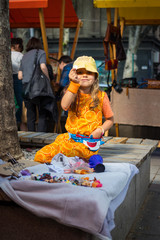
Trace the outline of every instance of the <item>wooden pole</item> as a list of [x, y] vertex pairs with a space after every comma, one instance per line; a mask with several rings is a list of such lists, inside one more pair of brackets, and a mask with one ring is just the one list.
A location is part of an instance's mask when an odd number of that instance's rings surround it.
[[111, 9], [109, 8], [106, 9], [107, 19], [107, 23], [110, 24], [111, 22]]
[[[61, 0], [61, 16], [60, 23], [59, 40], [59, 46], [58, 55], [58, 59], [62, 56], [63, 48], [63, 39], [64, 25], [65, 9], [65, 0]], [[61, 115], [62, 111], [60, 102], [57, 103], [58, 107], [58, 121], [57, 125], [55, 124], [54, 132], [62, 133], [61, 122]], [[56, 82], [59, 82], [60, 80], [61, 71], [60, 70], [58, 66], [58, 68]]]
[[79, 18], [77, 25], [75, 36], [73, 44], [71, 54], [70, 56], [73, 60], [74, 58], [75, 52], [77, 44], [79, 34], [80, 28], [80, 26], [81, 28], [83, 24], [81, 20]]
[[[118, 8], [115, 8], [114, 17], [114, 26], [117, 26], [118, 24]], [[115, 123], [116, 137], [119, 137], [119, 124], [117, 123]], [[113, 49], [114, 59], [116, 59], [116, 47], [114, 44]], [[117, 68], [114, 73], [116, 76], [113, 77], [116, 77], [117, 80]]]
[[117, 123], [115, 123], [116, 136], [117, 137], [119, 137], [119, 124]]
[[122, 38], [123, 35], [125, 22], [125, 19], [123, 18], [120, 19], [121, 35]]
[[[65, 7], [65, 0], [61, 0], [62, 5], [61, 8], [61, 16], [59, 34], [59, 46], [58, 55], [58, 59], [62, 56], [63, 48], [63, 37], [64, 27], [64, 23]], [[56, 82], [59, 82], [60, 81], [60, 77], [61, 73], [60, 69], [58, 67], [57, 74]]]
[[39, 8], [39, 12], [40, 24], [41, 28], [42, 38], [43, 42], [44, 50], [46, 53], [46, 57], [47, 63], [49, 63], [48, 50], [48, 46], [46, 34], [46, 30], [44, 18], [43, 9], [41, 8]]
[[58, 55], [58, 59], [62, 56], [63, 48], [63, 38], [64, 26], [64, 22], [65, 8], [65, 0], [61, 0], [62, 5], [61, 10], [61, 16], [60, 25], [59, 40], [59, 48]]

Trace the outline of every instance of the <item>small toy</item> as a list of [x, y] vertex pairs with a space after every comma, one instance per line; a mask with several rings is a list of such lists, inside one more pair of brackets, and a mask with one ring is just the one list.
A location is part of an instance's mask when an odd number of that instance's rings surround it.
[[83, 143], [84, 144], [92, 151], [97, 151], [99, 149], [100, 145], [104, 144], [105, 142], [101, 140], [101, 137], [100, 139], [96, 138], [93, 138], [92, 134], [90, 137], [79, 134], [73, 134], [69, 133], [69, 137], [73, 139], [74, 141]]
[[31, 174], [29, 170], [27, 169], [23, 170], [22, 169], [20, 173], [23, 175], [21, 176], [30, 176]]
[[92, 185], [92, 187], [102, 187], [102, 185], [100, 181], [95, 178], [94, 179]]
[[94, 171], [83, 169], [78, 169], [73, 171], [75, 172], [73, 173], [82, 174], [87, 174], [92, 172]]
[[32, 180], [41, 181], [43, 181], [49, 183], [66, 183], [79, 186], [92, 187], [96, 188], [98, 187], [102, 187], [102, 185], [99, 180], [97, 180], [94, 176], [94, 179], [92, 180], [89, 179], [89, 177], [85, 177], [79, 178], [78, 179], [74, 176], [72, 175], [68, 177], [64, 177], [63, 174], [61, 177], [53, 176], [53, 177], [49, 174], [51, 173], [44, 173], [41, 175], [36, 175], [32, 174], [31, 177]]
[[95, 172], [104, 172], [105, 170], [105, 166], [103, 164], [103, 158], [99, 155], [98, 154], [96, 155], [91, 156], [89, 160], [89, 164], [91, 168], [94, 168]]

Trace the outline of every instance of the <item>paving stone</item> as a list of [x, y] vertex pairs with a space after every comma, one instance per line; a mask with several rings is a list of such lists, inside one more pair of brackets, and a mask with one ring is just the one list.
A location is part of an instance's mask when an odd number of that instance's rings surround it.
[[155, 174], [156, 172], [156, 175], [160, 167], [159, 166], [155, 166], [151, 165], [150, 172], [151, 170], [151, 173]]
[[150, 174], [150, 182], [152, 182], [154, 180], [155, 176], [155, 174]]
[[160, 157], [154, 156], [154, 159], [152, 161], [152, 165], [155, 166], [160, 166]]
[[150, 240], [156, 240], [160, 239], [160, 185], [157, 184], [158, 191], [154, 190], [154, 187], [152, 187], [152, 190], [150, 190], [146, 199], [138, 215], [135, 223], [126, 239], [127, 240], [132, 240], [130, 239], [139, 240], [143, 240], [141, 239]]

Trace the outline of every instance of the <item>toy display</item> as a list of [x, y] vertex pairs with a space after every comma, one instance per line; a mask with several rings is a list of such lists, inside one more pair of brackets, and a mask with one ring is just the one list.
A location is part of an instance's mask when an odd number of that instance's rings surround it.
[[73, 185], [89, 187], [93, 187], [95, 188], [102, 187], [102, 186], [101, 182], [94, 177], [94, 179], [92, 180], [88, 178], [90, 177], [75, 178], [77, 177], [70, 175], [72, 176], [67, 176], [67, 177], [62, 175], [61, 177], [54, 176], [52, 177], [50, 173], [44, 173], [41, 175], [37, 175], [31, 174], [31, 179], [33, 180], [40, 181], [44, 181], [50, 183], [69, 183]]

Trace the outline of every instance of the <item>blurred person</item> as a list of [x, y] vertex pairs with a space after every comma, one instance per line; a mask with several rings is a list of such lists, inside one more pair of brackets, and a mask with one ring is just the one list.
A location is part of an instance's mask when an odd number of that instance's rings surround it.
[[[23, 84], [27, 83], [31, 80], [34, 69], [34, 65], [35, 57], [38, 49], [37, 64], [39, 64], [42, 71], [47, 77], [49, 80], [48, 68], [47, 70], [46, 61], [46, 54], [43, 48], [42, 44], [40, 40], [34, 37], [32, 37], [28, 42], [26, 46], [26, 54], [23, 56], [20, 68], [18, 75], [18, 78], [21, 79]], [[44, 103], [42, 108], [42, 104], [36, 104], [34, 103], [29, 99], [25, 100], [24, 100], [26, 108], [27, 108], [27, 123], [28, 131], [35, 131], [36, 129], [35, 122], [36, 124], [37, 116], [37, 108], [38, 110], [38, 122], [37, 131], [40, 132], [46, 132], [47, 128], [47, 124], [46, 123], [48, 111], [44, 108]], [[43, 100], [44, 99], [40, 100], [43, 101]]]
[[59, 83], [55, 83], [55, 89], [57, 90], [56, 97], [57, 95], [57, 100], [60, 100], [61, 98], [62, 93], [64, 88], [68, 86], [69, 84], [69, 73], [72, 68], [73, 64], [71, 57], [67, 55], [62, 55], [58, 61], [59, 63], [59, 67], [61, 71], [61, 75]]
[[23, 52], [23, 40], [20, 38], [12, 38], [11, 41], [11, 59], [12, 65], [13, 81], [14, 93], [15, 97], [18, 107], [16, 113], [16, 118], [17, 122], [18, 130], [23, 130], [24, 128], [23, 124], [21, 120], [22, 114], [22, 104], [23, 100], [22, 95], [22, 81], [18, 79], [18, 72], [20, 67], [21, 61], [23, 57], [22, 50]]

